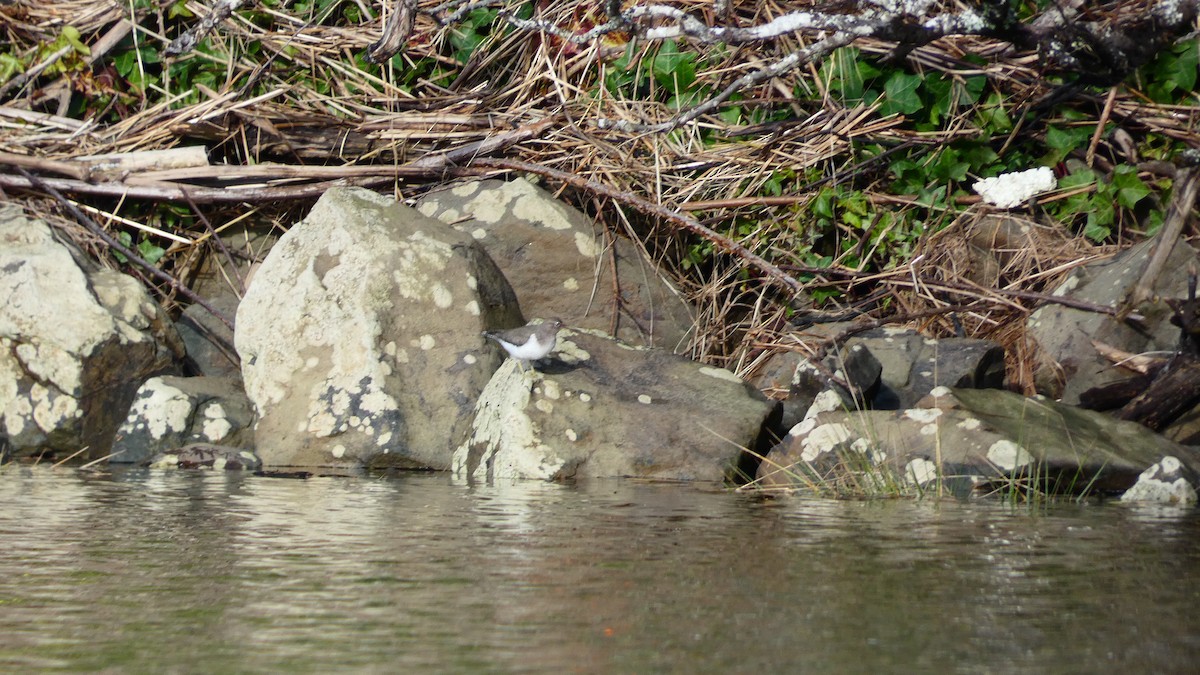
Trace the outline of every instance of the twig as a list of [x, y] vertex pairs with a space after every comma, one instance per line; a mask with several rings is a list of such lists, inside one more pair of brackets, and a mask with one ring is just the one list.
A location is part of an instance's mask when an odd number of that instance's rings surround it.
[[1103, 135], [1104, 128], [1108, 121], [1112, 113], [1117, 91], [1117, 87], [1112, 87], [1109, 91], [1103, 108], [1087, 150], [1085, 160], [1088, 167], [1092, 167], [1095, 159], [1095, 155], [1099, 142]]
[[[18, 167], [24, 177], [0, 174], [0, 188], [51, 190], [73, 193], [162, 201], [186, 202], [190, 199], [201, 204], [300, 200], [317, 198], [332, 186], [374, 186], [395, 180], [393, 176], [379, 176], [334, 180], [295, 186], [228, 188], [217, 188], [160, 183], [153, 185], [135, 185], [114, 182], [94, 183], [68, 179], [37, 178]], [[429, 172], [423, 171], [417, 175], [428, 176]]]

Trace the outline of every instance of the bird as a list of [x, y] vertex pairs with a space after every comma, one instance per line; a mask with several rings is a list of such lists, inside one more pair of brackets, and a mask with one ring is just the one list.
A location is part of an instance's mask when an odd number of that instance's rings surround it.
[[538, 324], [533, 323], [517, 328], [501, 331], [484, 331], [482, 335], [499, 343], [510, 356], [518, 361], [519, 366], [523, 373], [525, 363], [543, 358], [554, 349], [558, 331], [564, 326], [560, 319], [551, 319]]

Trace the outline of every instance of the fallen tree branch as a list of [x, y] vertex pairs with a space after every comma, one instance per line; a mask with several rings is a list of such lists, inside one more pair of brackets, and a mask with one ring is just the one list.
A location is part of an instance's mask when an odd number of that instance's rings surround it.
[[[605, 2], [608, 21], [583, 32], [566, 29], [548, 19], [518, 17], [510, 10], [501, 10], [500, 18], [520, 30], [551, 35], [564, 42], [585, 45], [618, 31], [646, 41], [684, 39], [700, 45], [751, 44], [799, 34], [809, 35], [808, 46], [788, 54], [771, 65], [747, 73], [702, 102], [659, 124], [639, 124], [621, 120], [598, 120], [601, 127], [636, 132], [666, 132], [716, 110], [738, 92], [819, 59], [864, 37], [897, 43], [893, 57], [905, 55], [940, 38], [952, 35], [974, 35], [1006, 41], [1020, 48], [1037, 50], [1042, 59], [1088, 84], [1114, 84], [1151, 58], [1172, 38], [1190, 31], [1200, 0], [1155, 0], [1098, 7], [1064, 6], [1057, 2], [1030, 23], [1019, 23], [1008, 0], [984, 0], [975, 4], [956, 3], [956, 11], [939, 11], [943, 5], [935, 0], [861, 0], [835, 6], [838, 11], [803, 10], [791, 12], [750, 27], [711, 25], [677, 7], [653, 2], [621, 9], [621, 2]], [[715, 1], [712, 15], [728, 20], [727, 4]]]

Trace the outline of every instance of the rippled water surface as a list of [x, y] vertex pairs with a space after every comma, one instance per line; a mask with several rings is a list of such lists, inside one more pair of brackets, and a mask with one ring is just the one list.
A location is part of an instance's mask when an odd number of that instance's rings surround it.
[[1038, 510], [994, 504], [835, 501], [793, 498], [766, 501], [696, 486], [603, 482], [574, 486], [533, 483], [467, 487], [439, 475], [289, 480], [206, 472], [137, 472], [111, 475], [12, 466], [0, 467], [0, 671], [68, 670], [156, 672], [664, 672], [1099, 672], [1193, 672], [1200, 649], [1200, 520], [1193, 511], [1105, 505], [1060, 505]]

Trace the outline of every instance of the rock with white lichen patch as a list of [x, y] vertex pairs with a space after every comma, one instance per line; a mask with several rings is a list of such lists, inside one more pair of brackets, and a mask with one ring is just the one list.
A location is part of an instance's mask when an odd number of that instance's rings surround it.
[[1169, 455], [1191, 476], [1200, 468], [1200, 452], [1174, 443], [1139, 425], [1040, 398], [1028, 398], [1006, 391], [939, 387], [915, 408], [898, 411], [826, 411], [813, 415], [793, 428], [782, 442], [770, 451], [759, 468], [757, 486], [768, 487], [827, 486], [850, 480], [861, 486], [874, 480], [877, 487], [906, 484], [924, 489], [938, 481], [956, 492], [967, 494], [973, 489], [1009, 486], [1047, 493], [1116, 494], [1131, 488], [1146, 469]]
[[60, 241], [45, 222], [25, 218], [18, 207], [0, 207], [0, 294], [4, 299], [0, 314], [0, 446], [13, 455], [72, 453], [85, 447], [84, 459], [102, 457], [108, 453], [114, 434], [141, 383], [151, 376], [174, 370], [183, 353], [183, 346], [164, 313], [136, 279], [112, 270], [99, 268], [79, 252], [74, 245]]
[[1197, 487], [1200, 483], [1200, 478], [1177, 458], [1172, 456], [1165, 456], [1141, 474], [1134, 485], [1121, 496], [1122, 502], [1140, 502], [1183, 505], [1194, 505], [1197, 501]]
[[471, 407], [501, 360], [500, 352], [485, 343], [480, 331], [523, 324], [512, 289], [485, 251], [470, 238], [391, 199], [360, 188], [334, 188], [325, 193], [307, 217], [279, 240], [258, 270], [238, 310], [235, 335], [246, 391], [259, 413], [255, 445], [265, 466], [383, 466], [448, 469], [452, 452], [468, 433]]
[[628, 346], [596, 331], [562, 330], [556, 354], [542, 363], [539, 373], [521, 374], [512, 360], [499, 370], [482, 394], [476, 407], [471, 436], [454, 453], [453, 470], [456, 476], [477, 480], [520, 478], [555, 480], [589, 477], [635, 477], [655, 479], [717, 481], [734, 479], [739, 471], [752, 474], [766, 429], [774, 422], [778, 407], [729, 371], [693, 362], [661, 350]]
[[417, 210], [446, 223], [477, 240], [488, 251], [515, 290], [525, 315], [532, 317], [569, 317], [572, 326], [606, 331], [631, 344], [654, 346], [674, 351], [685, 348], [694, 323], [690, 308], [628, 239], [610, 235], [584, 215], [523, 178], [507, 182], [496, 180], [470, 181], [432, 192], [418, 200]]
[[149, 379], [139, 390], [126, 418], [118, 430], [110, 463], [140, 463], [157, 453], [173, 450], [186, 444], [203, 443], [249, 448], [253, 446], [253, 432], [254, 412], [238, 381], [230, 378], [198, 377], [189, 378], [166, 376]]

